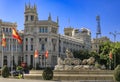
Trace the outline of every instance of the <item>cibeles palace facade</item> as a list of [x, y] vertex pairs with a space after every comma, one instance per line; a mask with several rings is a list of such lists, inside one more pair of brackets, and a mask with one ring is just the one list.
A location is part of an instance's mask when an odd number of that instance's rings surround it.
[[[32, 65], [34, 68], [36, 63], [37, 65], [38, 63], [39, 67], [45, 67], [45, 65], [52, 67], [54, 67], [57, 63], [57, 57], [61, 57], [64, 58], [66, 57], [65, 53], [66, 49], [69, 49], [70, 51], [87, 50], [91, 50], [91, 33], [88, 29], [84, 28], [79, 29], [75, 29], [71, 27], [68, 27], [64, 29], [64, 33], [63, 35], [59, 34], [58, 29], [60, 28], [59, 25], [59, 21], [58, 17], [56, 17], [56, 21], [53, 21], [51, 16], [50, 13], [47, 20], [38, 20], [38, 15], [36, 7], [36, 5], [31, 6], [30, 4], [26, 5], [25, 4], [24, 21], [24, 30], [20, 31], [19, 32], [19, 33], [23, 40], [23, 43], [21, 44], [18, 43], [16, 39], [12, 39], [14, 38], [10, 35], [12, 34], [11, 27], [15, 27], [17, 30], [17, 25], [16, 23], [6, 22], [2, 21], [4, 20], [0, 20], [0, 29], [1, 33], [2, 34], [2, 30], [4, 32], [6, 37], [7, 45], [5, 48], [2, 48], [2, 46], [0, 46], [1, 49], [0, 54], [0, 61], [1, 60], [3, 60], [4, 64], [5, 64], [9, 67], [10, 67], [12, 63], [11, 64], [12, 60], [16, 66], [22, 62], [23, 62], [27, 63], [28, 67], [30, 65]], [[36, 49], [38, 50], [39, 54], [40, 55], [36, 58], [34, 58], [34, 53]], [[46, 50], [48, 50], [48, 57], [46, 60], [44, 55]], [[0, 41], [3, 35], [0, 35], [1, 36]], [[2, 65], [1, 61], [0, 62], [1, 66], [3, 66]], [[3, 53], [3, 58], [2, 56]], [[11, 52], [12, 50], [12, 54]]]

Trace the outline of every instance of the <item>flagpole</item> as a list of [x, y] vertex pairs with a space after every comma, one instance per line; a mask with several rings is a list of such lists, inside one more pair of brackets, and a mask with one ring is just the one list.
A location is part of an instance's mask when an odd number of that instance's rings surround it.
[[36, 69], [36, 57], [35, 59], [35, 71]]
[[[1, 38], [1, 41], [2, 41], [2, 57], [1, 57], [2, 59], [1, 58], [2, 62], [1, 62], [1, 68], [3, 67], [3, 47], [5, 47], [6, 46], [6, 44], [4, 44], [3, 39], [5, 39], [5, 36], [2, 31], [2, 38]], [[3, 31], [3, 30], [2, 30]]]
[[1, 68], [3, 67], [3, 46], [2, 49], [2, 57]]
[[44, 69], [46, 67], [45, 64], [45, 54], [44, 57]]
[[[3, 66], [3, 45], [2, 47], [2, 58], [1, 56], [2, 60], [1, 65], [1, 70]], [[1, 71], [1, 77], [2, 75], [2, 69]], [[3, 36], [2, 35], [2, 37], [3, 37]]]
[[46, 56], [45, 58], [45, 69], [46, 67]]
[[13, 69], [13, 36], [12, 38], [12, 43], [11, 47], [12, 45], [11, 54], [11, 72]]
[[[17, 39], [19, 44], [20, 43], [21, 45], [22, 41], [22, 40], [20, 36], [14, 27], [12, 29], [12, 36], [11, 40], [12, 38], [11, 43], [12, 41], [11, 46], [12, 46], [11, 49], [11, 57], [12, 55], [11, 62], [11, 70], [13, 70], [14, 63], [13, 59], [14, 61], [13, 56], [14, 58], [13, 51], [13, 46], [14, 48], [13, 43], [14, 37], [16, 41]], [[16, 43], [15, 45], [17, 45]]]
[[45, 69], [46, 67], [46, 56], [45, 58]]

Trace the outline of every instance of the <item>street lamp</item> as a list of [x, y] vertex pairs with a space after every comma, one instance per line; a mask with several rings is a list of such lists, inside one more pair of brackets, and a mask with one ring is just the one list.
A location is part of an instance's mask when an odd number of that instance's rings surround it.
[[58, 53], [59, 51], [59, 54], [58, 56], [60, 57], [60, 47], [61, 49], [60, 44], [60, 33], [59, 35], [59, 45], [58, 43], [59, 47], [58, 45], [59, 49]]
[[115, 32], [110, 32], [109, 34], [113, 35], [114, 37], [114, 42], [116, 42], [116, 37], [119, 33], [120, 34], [119, 32], [118, 34], [115, 30]]
[[[116, 37], [119, 33], [120, 34], [120, 33], [116, 32], [115, 30], [114, 32], [110, 32], [110, 34], [114, 36], [114, 44], [116, 41]], [[114, 54], [114, 70], [116, 66], [116, 56]]]

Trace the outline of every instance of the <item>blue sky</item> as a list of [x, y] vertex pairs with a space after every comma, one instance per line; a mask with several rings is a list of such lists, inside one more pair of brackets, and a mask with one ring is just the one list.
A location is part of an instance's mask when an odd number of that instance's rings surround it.
[[[91, 30], [92, 34], [92, 38], [95, 38], [96, 34], [97, 25], [96, 20], [96, 16], [99, 15], [100, 15], [101, 22], [100, 20], [102, 36], [108, 36], [112, 41], [113, 39], [113, 35], [110, 35], [109, 32], [113, 32], [114, 34], [114, 31], [120, 32], [120, 0], [0, 0], [0, 19], [2, 19], [4, 21], [12, 22], [16, 22], [18, 26], [18, 30], [23, 30], [24, 28], [24, 13], [25, 3], [27, 4], [30, 2], [33, 6], [35, 2], [36, 6], [37, 4], [37, 8], [39, 19], [40, 20], [47, 20], [48, 18], [49, 13], [51, 13], [52, 19], [52, 20], [56, 21], [57, 15], [59, 18], [59, 31], [62, 35], [63, 33], [64, 27], [66, 27], [70, 26], [75, 28], [79, 28], [85, 27]], [[120, 35], [117, 35], [116, 41], [120, 41]], [[70, 19], [70, 23], [68, 23], [68, 19]]]

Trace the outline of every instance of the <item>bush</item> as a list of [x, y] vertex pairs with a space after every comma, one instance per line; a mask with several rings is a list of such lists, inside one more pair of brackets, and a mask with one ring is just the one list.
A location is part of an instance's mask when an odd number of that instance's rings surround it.
[[23, 68], [21, 66], [17, 66], [16, 70], [23, 70]]
[[115, 68], [114, 73], [114, 79], [115, 81], [119, 81], [120, 82], [120, 65], [119, 65]]
[[95, 63], [95, 68], [101, 68], [101, 65], [99, 63]]
[[53, 72], [51, 68], [47, 67], [47, 69], [46, 67], [42, 74], [43, 79], [45, 80], [49, 80], [53, 79]]
[[28, 68], [28, 70], [32, 70], [33, 66], [31, 65], [29, 65]]
[[2, 77], [6, 78], [9, 77], [10, 73], [8, 67], [5, 65], [2, 69]]

